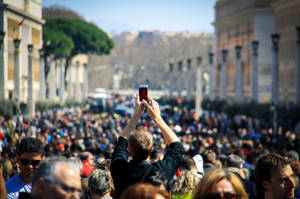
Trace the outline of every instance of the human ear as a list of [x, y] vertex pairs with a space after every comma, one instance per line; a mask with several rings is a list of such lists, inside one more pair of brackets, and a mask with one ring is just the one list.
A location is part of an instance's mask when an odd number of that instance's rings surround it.
[[268, 180], [264, 180], [262, 183], [263, 187], [267, 190], [269, 190], [271, 185], [269, 181]]

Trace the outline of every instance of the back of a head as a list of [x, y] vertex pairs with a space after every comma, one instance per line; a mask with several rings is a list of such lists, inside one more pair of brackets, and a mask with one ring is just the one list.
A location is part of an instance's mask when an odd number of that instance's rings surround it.
[[290, 164], [290, 161], [286, 159], [278, 154], [274, 153], [269, 153], [271, 154], [266, 154], [259, 156], [257, 162], [256, 162], [254, 178], [255, 178], [255, 182], [258, 189], [258, 191], [264, 191], [264, 186], [262, 185], [263, 181], [267, 180], [270, 181], [272, 173], [279, 168], [280, 169]]
[[54, 183], [55, 182], [56, 172], [57, 167], [61, 165], [67, 166], [69, 168], [73, 170], [77, 173], [80, 173], [80, 165], [76, 162], [68, 159], [62, 156], [54, 156], [50, 158], [49, 158], [42, 162], [36, 171], [33, 177], [32, 183], [33, 189], [35, 185], [35, 184], [39, 178], [43, 178], [46, 181]]
[[230, 167], [239, 168], [239, 170], [242, 166], [243, 162], [242, 158], [237, 155], [233, 154], [229, 155], [226, 159], [226, 167]]
[[88, 184], [89, 190], [93, 193], [97, 195], [103, 196], [111, 191], [112, 181], [111, 177], [107, 171], [99, 169], [94, 169], [88, 178]]
[[169, 199], [171, 198], [170, 194], [165, 191], [160, 190], [159, 187], [156, 187], [150, 184], [146, 184], [138, 183], [140, 184], [135, 184], [128, 187], [122, 194], [120, 198], [121, 199], [155, 199], [160, 196], [160, 198]]
[[17, 151], [17, 153], [19, 156], [24, 153], [35, 153], [43, 155], [44, 150], [43, 149], [43, 144], [40, 139], [29, 137], [22, 139], [18, 146]]
[[294, 161], [299, 161], [299, 155], [296, 151], [292, 150], [291, 150], [287, 152], [286, 156], [287, 156], [289, 160]]
[[185, 195], [186, 194], [192, 193], [199, 182], [199, 178], [195, 175], [191, 172], [193, 171], [186, 170], [183, 170], [180, 174], [178, 178], [175, 181], [172, 188], [172, 193], [176, 194], [181, 194]]
[[134, 159], [143, 160], [147, 159], [151, 151], [153, 144], [153, 138], [151, 134], [142, 127], [139, 127], [139, 128], [131, 133], [128, 140], [129, 147], [131, 151], [130, 151], [133, 158]]
[[241, 181], [240, 180], [236, 175], [224, 169], [217, 169], [208, 173], [202, 178], [200, 182], [195, 189], [193, 199], [205, 199], [206, 194], [212, 193], [214, 189], [216, 184], [220, 181], [224, 179], [227, 179], [232, 185], [237, 195], [238, 195], [243, 199], [248, 199], [248, 196]]

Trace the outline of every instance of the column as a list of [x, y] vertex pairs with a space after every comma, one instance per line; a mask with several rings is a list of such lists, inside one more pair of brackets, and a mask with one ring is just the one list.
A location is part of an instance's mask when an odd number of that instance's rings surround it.
[[4, 58], [3, 60], [4, 54], [3, 56], [4, 50], [3, 51], [4, 47], [4, 40], [5, 32], [0, 31], [0, 99], [5, 99], [5, 90], [6, 84], [5, 69]]
[[68, 97], [70, 100], [73, 96], [73, 91], [72, 86], [73, 88], [72, 81], [72, 68], [73, 64], [71, 62], [70, 64], [67, 72], [68, 76]]
[[173, 67], [173, 63], [169, 63], [169, 95], [170, 99], [173, 98], [174, 84], [174, 80]]
[[51, 55], [50, 58], [50, 69], [49, 74], [50, 72], [49, 77], [49, 99], [53, 101], [54, 100], [55, 100], [56, 93], [55, 88], [56, 90], [55, 86], [56, 82], [55, 65], [54, 55]]
[[252, 99], [254, 102], [258, 102], [258, 50], [259, 42], [257, 41], [253, 41], [252, 44], [253, 55], [252, 68]]
[[236, 52], [236, 83], [235, 98], [237, 102], [241, 102], [242, 100], [242, 89], [243, 91], [242, 84], [242, 78], [241, 61], [241, 54], [242, 46], [237, 45], [235, 48]]
[[28, 46], [28, 97], [27, 104], [30, 116], [34, 116], [35, 110], [34, 96], [33, 91], [33, 76], [32, 59], [33, 46], [34, 45], [30, 44]]
[[76, 63], [76, 88], [75, 93], [76, 91], [76, 95], [75, 97], [78, 102], [81, 100], [80, 91], [80, 86], [79, 71], [80, 63], [78, 60]]
[[279, 92], [278, 82], [279, 78], [278, 79], [279, 71], [278, 54], [278, 50], [280, 35], [276, 34], [272, 34], [271, 36], [273, 45], [273, 59], [272, 76], [272, 92], [271, 99], [274, 104], [278, 104], [278, 100]]
[[209, 57], [210, 73], [210, 85], [209, 94], [210, 100], [213, 100], [214, 99], [214, 95], [215, 79], [215, 68], [213, 62], [214, 53], [210, 52], [208, 55]]
[[63, 103], [64, 99], [65, 85], [64, 70], [64, 65], [63, 60], [61, 60], [59, 61], [60, 75], [60, 82], [59, 93], [60, 103]]
[[222, 60], [221, 77], [221, 99], [226, 100], [227, 96], [227, 57], [228, 51], [224, 49], [223, 51], [222, 49]]
[[179, 61], [178, 64], [178, 69], [177, 82], [178, 86], [177, 84], [178, 92], [178, 97], [181, 98], [183, 86], [182, 83], [183, 85], [182, 76], [182, 71], [183, 73], [182, 66], [182, 61]]
[[201, 104], [202, 100], [202, 76], [201, 67], [202, 57], [197, 57], [197, 65], [196, 82], [196, 94], [195, 107], [197, 119], [201, 116], [202, 112]]
[[190, 99], [188, 100], [192, 99], [192, 84], [191, 86], [192, 82], [191, 83], [192, 79], [192, 71], [191, 64], [192, 60], [191, 59], [187, 59], [187, 74], [188, 72], [187, 77], [187, 99]]
[[[88, 66], [86, 63], [82, 66], [84, 66], [84, 96], [83, 94], [84, 99], [87, 99], [88, 97]], [[120, 77], [120, 73], [118, 70], [118, 77]], [[120, 78], [119, 81], [120, 82]], [[118, 84], [120, 85], [120, 83]], [[120, 86], [119, 87], [120, 90]]]
[[296, 28], [297, 32], [297, 52], [298, 50], [297, 55], [297, 64], [296, 81], [296, 103], [299, 104], [300, 104], [300, 26], [299, 26]]
[[46, 99], [46, 88], [45, 75], [45, 71], [44, 54], [44, 50], [42, 49], [39, 50], [40, 58], [40, 75], [39, 73], [40, 77], [39, 80], [40, 86], [39, 97], [40, 101], [45, 101]]
[[14, 57], [14, 97], [16, 101], [19, 101], [21, 96], [20, 95], [20, 65], [19, 48], [21, 40], [19, 39], [14, 39]]

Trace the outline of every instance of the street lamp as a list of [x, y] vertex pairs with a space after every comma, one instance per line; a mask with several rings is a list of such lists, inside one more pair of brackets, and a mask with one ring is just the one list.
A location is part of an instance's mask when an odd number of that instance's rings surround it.
[[15, 39], [13, 40], [14, 46], [14, 47], [16, 50], [19, 49], [20, 44], [21, 40], [19, 39]]
[[212, 66], [213, 62], [214, 53], [211, 52], [208, 54], [209, 58], [209, 62]]
[[28, 50], [28, 82], [28, 100], [27, 102], [29, 106], [29, 112], [31, 116], [33, 116], [35, 111], [34, 97], [33, 92], [33, 77], [32, 58], [33, 46], [34, 45], [30, 44], [27, 46]]
[[174, 77], [172, 73], [173, 73], [173, 63], [169, 63], [169, 81], [170, 79], [169, 84], [169, 97], [172, 98], [173, 98], [173, 92], [174, 84], [173, 86], [174, 82]]
[[[5, 32], [1, 31], [0, 32], [0, 44], [4, 44], [3, 43], [5, 35]], [[2, 46], [3, 45], [1, 45], [1, 46]]]
[[258, 53], [259, 41], [255, 40], [256, 41], [252, 41], [252, 50], [253, 54], [252, 69], [252, 100], [256, 102], [258, 101]]
[[200, 66], [202, 63], [202, 57], [200, 56], [198, 57], [197, 58], [197, 66]]
[[192, 60], [191, 59], [187, 59], [187, 69], [190, 70], [191, 68], [191, 64]]
[[297, 58], [297, 63], [296, 80], [296, 103], [299, 104], [300, 104], [300, 26], [298, 26], [296, 27], [297, 33], [297, 51], [298, 49]]
[[272, 43], [275, 49], [278, 49], [278, 47], [280, 36], [279, 34], [273, 34], [271, 35], [272, 41]]
[[28, 52], [31, 54], [33, 51], [33, 46], [34, 45], [30, 44], [26, 47], [28, 47]]
[[5, 74], [4, 66], [3, 55], [4, 40], [5, 32], [0, 31], [0, 99], [5, 99], [5, 86], [6, 82], [4, 74]]
[[227, 58], [228, 50], [224, 49], [221, 51], [222, 55], [222, 60], [221, 77], [221, 98], [224, 100], [226, 100], [227, 94]]
[[279, 43], [280, 35], [278, 34], [272, 34], [271, 36], [273, 47], [273, 61], [272, 78], [272, 102], [276, 104], [278, 103], [279, 91], [278, 78], [279, 80], [279, 68], [278, 53]]
[[236, 53], [236, 88], [235, 93], [236, 101], [241, 102], [242, 100], [242, 90], [243, 92], [242, 83], [242, 79], [241, 58], [241, 54], [242, 46], [238, 45], [235, 47]]
[[259, 41], [255, 40], [253, 41], [252, 42], [252, 46], [253, 54], [257, 54], [259, 45]]

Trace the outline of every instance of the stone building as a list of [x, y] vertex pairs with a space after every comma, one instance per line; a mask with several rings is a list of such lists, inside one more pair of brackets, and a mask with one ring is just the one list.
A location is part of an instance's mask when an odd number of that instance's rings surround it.
[[220, 0], [216, 2], [215, 9], [215, 20], [214, 24], [215, 30], [215, 47], [214, 45], [216, 74], [215, 95], [220, 97], [221, 87], [221, 76], [222, 50], [228, 50], [227, 61], [227, 81], [226, 85], [227, 95], [227, 99], [234, 98], [236, 88], [235, 84], [236, 76], [236, 55], [235, 46], [242, 46], [241, 53], [242, 77], [242, 93], [243, 99], [251, 98], [252, 72], [252, 41], [256, 40], [259, 41], [259, 48], [258, 65], [259, 69], [258, 90], [258, 99], [260, 102], [269, 100], [269, 92], [271, 85], [271, 68], [272, 62], [271, 39], [270, 35], [274, 32], [274, 13], [270, 5], [272, 1], [268, 0]]
[[297, 40], [298, 40], [296, 27], [300, 27], [300, 0], [278, 0], [273, 3], [272, 7], [274, 10], [274, 32], [280, 35], [279, 48], [279, 89], [280, 91], [279, 100], [288, 102], [291, 101], [295, 101], [296, 97], [296, 83], [299, 76], [297, 77], [297, 60], [300, 60], [297, 56], [298, 51], [297, 46]]
[[234, 98], [236, 90], [235, 80], [237, 75], [236, 70], [236, 53], [235, 46], [241, 45], [242, 84], [243, 100], [247, 99], [251, 99], [252, 83], [253, 76], [252, 72], [253, 62], [253, 56], [252, 41], [259, 41], [258, 54], [258, 102], [270, 102], [272, 86], [272, 72], [273, 60], [271, 35], [275, 33], [280, 34], [279, 47], [279, 78], [278, 76], [279, 101], [287, 102], [296, 100], [297, 64], [297, 34], [296, 27], [300, 25], [300, 1], [296, 0], [217, 0], [215, 7], [215, 48], [214, 46], [216, 69], [216, 81], [215, 94], [220, 96], [221, 88], [221, 80], [222, 50], [228, 50], [227, 61], [227, 82], [226, 84], [227, 98]]
[[[4, 32], [5, 34], [3, 42], [3, 57], [2, 62], [0, 65], [0, 99], [18, 98], [20, 101], [27, 102], [28, 98], [28, 45], [33, 44], [32, 61], [33, 83], [33, 99], [38, 99], [39, 95], [39, 50], [42, 46], [42, 26], [44, 22], [42, 18], [42, 4], [41, 0], [2, 0], [0, 3], [0, 31]], [[17, 76], [15, 73], [15, 63], [16, 61], [14, 40], [20, 39], [20, 44], [17, 57], [19, 64]], [[18, 85], [16, 88], [16, 81]]]

